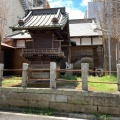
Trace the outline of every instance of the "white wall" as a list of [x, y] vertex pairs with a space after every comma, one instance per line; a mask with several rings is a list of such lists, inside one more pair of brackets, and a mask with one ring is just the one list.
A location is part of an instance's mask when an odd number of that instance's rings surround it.
[[[92, 39], [90, 38], [86, 38], [88, 37], [84, 38], [81, 38], [81, 44], [80, 42], [80, 38], [71, 38], [71, 40], [76, 42], [76, 45], [103, 45], [102, 38], [103, 37], [93, 37]], [[91, 40], [93, 39], [93, 41]]]
[[[7, 0], [3, 0], [5, 4], [4, 3], [2, 7], [4, 8], [2, 9], [6, 8], [5, 11], [6, 15], [7, 23], [5, 26], [5, 31], [4, 29], [5, 33], [4, 31], [4, 36], [10, 35], [14, 33], [9, 27], [17, 24], [19, 19], [17, 16], [21, 17], [22, 18], [25, 14], [25, 12], [21, 4], [20, 0], [8, 0], [10, 1]], [[5, 5], [6, 3], [6, 7]]]
[[17, 47], [25, 47], [25, 41], [23, 40], [17, 40]]
[[80, 45], [80, 38], [71, 38], [72, 41], [76, 42], [76, 45]]
[[102, 38], [98, 37], [94, 38], [93, 39], [93, 45], [102, 45], [103, 43], [102, 42]]
[[82, 38], [82, 45], [91, 45], [91, 38]]

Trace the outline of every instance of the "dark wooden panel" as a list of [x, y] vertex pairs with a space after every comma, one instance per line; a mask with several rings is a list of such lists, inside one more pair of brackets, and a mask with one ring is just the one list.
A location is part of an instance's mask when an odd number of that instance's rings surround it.
[[[14, 49], [13, 54], [12, 52], [13, 57], [12, 60], [13, 58], [12, 63], [12, 69], [22, 69], [22, 67], [23, 63], [27, 63], [30, 64], [30, 62], [26, 59], [21, 56], [22, 51], [21, 47], [20, 49]], [[22, 75], [22, 71], [14, 71], [14, 73], [12, 74], [18, 75]]]
[[25, 42], [25, 45], [27, 49], [29, 49], [33, 48], [33, 41], [29, 41], [31, 42]]
[[53, 44], [53, 48], [60, 48], [60, 42], [58, 41], [54, 41]]
[[43, 35], [39, 34], [35, 34], [33, 40], [34, 38], [34, 48], [51, 48], [52, 46], [52, 35], [50, 34], [41, 34]]
[[99, 68], [97, 67], [102, 67], [102, 63], [103, 65], [102, 60], [102, 47], [97, 47], [99, 46], [94, 47], [90, 46], [92, 47], [89, 46], [89, 47], [82, 46], [84, 47], [72, 47], [70, 48], [71, 50], [70, 49], [71, 53], [71, 62], [73, 63], [81, 59], [81, 58], [88, 57], [93, 58], [94, 63], [94, 67]]

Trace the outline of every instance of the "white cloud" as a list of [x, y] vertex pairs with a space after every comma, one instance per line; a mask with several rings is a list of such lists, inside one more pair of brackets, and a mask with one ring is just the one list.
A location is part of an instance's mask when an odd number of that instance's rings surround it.
[[90, 0], [81, 0], [83, 1], [79, 4], [82, 6], [87, 6], [88, 4], [88, 2], [92, 1]]
[[63, 0], [65, 1], [61, 0], [48, 0], [49, 3], [51, 8], [58, 7], [66, 7], [67, 14], [68, 12], [69, 14], [69, 19], [80, 19], [84, 17], [84, 12], [82, 12], [82, 11], [78, 9], [73, 7], [73, 1], [71, 0]]
[[83, 12], [80, 10], [74, 8], [70, 9], [72, 8], [66, 8], [66, 10], [69, 14], [69, 19], [83, 19], [84, 17], [84, 12]]
[[51, 8], [56, 7], [66, 7], [64, 6], [68, 7], [72, 7], [73, 3], [72, 0], [64, 0], [66, 1], [60, 0], [55, 1], [57, 0], [48, 0], [49, 3]]

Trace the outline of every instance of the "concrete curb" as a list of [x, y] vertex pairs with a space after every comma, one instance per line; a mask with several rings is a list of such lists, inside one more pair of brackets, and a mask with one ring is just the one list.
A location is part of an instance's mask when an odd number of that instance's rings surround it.
[[78, 118], [92, 120], [120, 120], [120, 117], [109, 116], [107, 117], [103, 115], [104, 116], [100, 115], [102, 116], [98, 116], [90, 114], [84, 114], [80, 113], [80, 114], [73, 113], [69, 113], [69, 117], [74, 118]]
[[[53, 116], [64, 117], [77, 118], [81, 119], [94, 120], [120, 120], [120, 117], [112, 116], [108, 116], [106, 119], [104, 115], [102, 116], [103, 115], [99, 116], [94, 115], [90, 114], [78, 113], [73, 113], [59, 112], [53, 112]], [[17, 112], [22, 113], [24, 113], [25, 114], [23, 109], [21, 108], [13, 108], [15, 107], [8, 108], [4, 107], [0, 107], [0, 111], [4, 112], [8, 112], [19, 113]]]

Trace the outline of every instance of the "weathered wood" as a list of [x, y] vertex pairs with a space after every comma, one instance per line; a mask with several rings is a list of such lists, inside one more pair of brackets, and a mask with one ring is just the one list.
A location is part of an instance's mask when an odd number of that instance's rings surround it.
[[71, 63], [71, 50], [69, 46], [69, 51], [68, 58], [68, 62]]
[[117, 64], [117, 74], [118, 86], [118, 91], [120, 91], [120, 64]]
[[40, 72], [41, 70], [41, 72], [45, 71], [43, 72], [48, 71], [50, 71], [50, 69], [46, 69], [42, 68], [44, 69], [31, 69], [27, 70], [30, 71], [34, 72], [32, 71], [36, 72], [34, 71], [38, 72], [36, 71]]
[[117, 85], [119, 83], [115, 82], [97, 82], [87, 81], [90, 83], [95, 83], [108, 84], [116, 84]]
[[2, 82], [3, 74], [4, 64], [1, 63], [0, 66], [0, 87], [2, 87]]
[[46, 79], [42, 78], [36, 79], [38, 78], [34, 79], [28, 79], [28, 81], [49, 81], [51, 79], [49, 78], [50, 79], [44, 78]]
[[22, 71], [22, 69], [3, 69], [3, 71]]
[[[25, 50], [24, 48], [21, 54], [23, 58], [24, 58], [31, 62], [28, 64], [36, 64], [32, 62], [38, 62], [38, 61], [42, 62], [46, 61], [53, 62], [61, 63], [59, 62], [66, 57], [67, 60], [67, 47], [69, 46], [69, 31], [68, 16], [64, 8], [53, 8], [51, 9], [45, 9], [39, 10], [37, 9], [30, 12], [27, 17], [23, 19], [24, 23], [28, 22], [31, 24], [24, 24], [23, 28], [19, 27], [20, 26], [11, 28], [14, 30], [20, 29], [18, 30], [27, 29], [30, 34], [32, 38], [32, 40], [31, 42], [26, 40], [25, 46], [26, 48]], [[52, 21], [52, 17], [51, 19], [52, 14], [54, 14], [58, 20], [58, 24], [60, 20], [61, 22], [62, 20], [61, 24], [54, 25], [51, 24], [51, 23]], [[36, 25], [36, 17], [34, 21], [32, 21], [30, 20], [31, 16], [33, 19], [36, 15], [37, 16], [44, 22], [39, 23], [39, 25]], [[63, 52], [62, 50], [61, 43], [62, 41], [67, 43], [67, 46]], [[49, 26], [47, 23], [48, 21], [51, 21], [51, 22], [49, 22]], [[45, 15], [46, 15], [46, 17], [42, 16]], [[54, 20], [53, 23], [54, 24]], [[65, 52], [66, 54], [64, 54]], [[40, 62], [39, 64], [41, 64]], [[57, 41], [54, 41], [55, 40]]]
[[56, 71], [57, 66], [55, 62], [51, 62], [50, 65], [50, 88], [56, 88], [56, 80], [57, 76]]
[[22, 53], [25, 54], [34, 54], [43, 53], [41, 54], [46, 53], [50, 54], [49, 53], [55, 54], [54, 53], [58, 54], [61, 53], [60, 49], [58, 48], [38, 48], [40, 49], [36, 48], [38, 49], [23, 49]]
[[[28, 63], [29, 65], [30, 61], [27, 60], [28, 60], [21, 56], [20, 54], [21, 54], [22, 51], [22, 49], [15, 49], [13, 50], [12, 55], [13, 57], [12, 59], [14, 59], [15, 62], [12, 62], [12, 69], [14, 69], [14, 70], [11, 70], [14, 75], [18, 75], [21, 76], [22, 73], [22, 67], [21, 67], [23, 65], [23, 63]], [[7, 69], [6, 70], [9, 68], [6, 66]], [[7, 55], [8, 53], [6, 53]], [[19, 69], [18, 71], [17, 69]], [[6, 61], [7, 62], [7, 61]], [[10, 69], [9, 69], [10, 70]], [[16, 70], [15, 70], [16, 69]]]
[[77, 70], [73, 69], [75, 70], [69, 69], [70, 70], [66, 69], [56, 69], [57, 72], [81, 72], [81, 70], [79, 69], [75, 69]]
[[83, 63], [81, 64], [82, 70], [82, 90], [87, 91], [88, 91], [88, 75], [89, 65], [87, 63]]
[[[102, 68], [103, 63], [102, 62], [102, 47], [103, 46], [99, 45], [99, 49], [97, 46], [90, 45], [92, 46], [76, 46], [78, 47], [74, 46], [70, 46], [70, 50], [69, 51], [71, 54], [71, 62], [74, 63], [81, 60], [81, 59], [86, 57], [91, 58], [92, 58], [94, 62], [93, 61], [94, 65], [91, 69], [95, 68], [93, 67], [100, 68], [98, 67]], [[97, 59], [96, 57], [97, 55]], [[90, 69], [90, 66], [89, 67]]]
[[[67, 82], [78, 82], [78, 83], [83, 81], [81, 80], [70, 80], [62, 79], [58, 78], [57, 80], [56, 78], [56, 81]], [[93, 83], [97, 84], [95, 83], [108, 84], [116, 84], [117, 85], [119, 83], [115, 82], [97, 82], [88, 81], [89, 83]]]
[[28, 75], [28, 64], [27, 63], [23, 63], [23, 67], [22, 70], [23, 68], [22, 75], [22, 83], [21, 87], [27, 87], [27, 83]]
[[64, 57], [64, 53], [58, 48], [43, 48], [39, 49], [23, 49], [22, 54], [23, 58], [24, 57], [30, 61], [56, 61]]
[[56, 79], [56, 81], [67, 82], [83, 82], [80, 80], [70, 80], [60, 79]]

